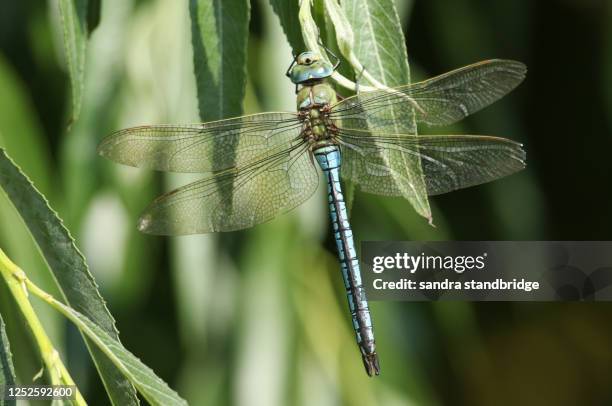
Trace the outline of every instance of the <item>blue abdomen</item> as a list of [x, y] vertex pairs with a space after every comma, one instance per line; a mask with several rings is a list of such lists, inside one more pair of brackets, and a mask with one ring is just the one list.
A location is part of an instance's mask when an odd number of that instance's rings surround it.
[[315, 150], [314, 154], [325, 176], [327, 182], [328, 198], [331, 220], [348, 301], [357, 342], [361, 351], [366, 371], [370, 376], [379, 373], [379, 364], [375, 349], [375, 344], [370, 313], [361, 277], [360, 268], [348, 215], [340, 181], [341, 154], [338, 146], [327, 146]]

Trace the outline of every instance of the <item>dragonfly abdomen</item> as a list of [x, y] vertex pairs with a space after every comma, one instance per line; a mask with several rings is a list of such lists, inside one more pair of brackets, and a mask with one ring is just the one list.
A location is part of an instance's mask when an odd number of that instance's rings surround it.
[[314, 151], [315, 156], [326, 177], [328, 188], [328, 199], [332, 224], [340, 261], [342, 274], [347, 294], [349, 307], [356, 336], [357, 343], [360, 349], [366, 371], [371, 376], [380, 372], [379, 363], [375, 348], [375, 343], [371, 318], [364, 288], [362, 284], [359, 263], [357, 256], [352, 232], [340, 183], [340, 175], [341, 155], [337, 146], [325, 146]]

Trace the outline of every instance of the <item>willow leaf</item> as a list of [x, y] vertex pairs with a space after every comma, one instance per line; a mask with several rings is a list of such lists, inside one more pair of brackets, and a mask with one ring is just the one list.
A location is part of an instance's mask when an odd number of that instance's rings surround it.
[[289, 43], [292, 48], [294, 53], [297, 54], [306, 50], [302, 36], [299, 21], [299, 5], [298, 0], [270, 0], [273, 9], [279, 18], [281, 25]]
[[87, 37], [88, 33], [87, 24], [88, 4], [88, 0], [59, 0], [59, 8], [63, 33], [63, 37], [65, 53], [71, 83], [72, 93], [72, 121], [76, 121], [80, 113], [83, 95]]
[[200, 116], [203, 121], [207, 121], [231, 117], [240, 115], [242, 111], [242, 102], [245, 92], [247, 43], [250, 8], [248, 0], [190, 0], [190, 13], [192, 25], [192, 40], [195, 70]]
[[[76, 246], [74, 240], [57, 215], [50, 207], [47, 201], [15, 163], [6, 154], [4, 149], [0, 148], [0, 189], [2, 189], [21, 216], [39, 248], [55, 279], [59, 289], [68, 304], [94, 321], [108, 334], [117, 339], [118, 335], [114, 320], [100, 294], [83, 256]], [[137, 405], [138, 401], [134, 388], [98, 348], [92, 347], [86, 339], [89, 350], [111, 400], [114, 405]]]
[[175, 392], [145, 364], [123, 347], [119, 341], [108, 334], [96, 324], [79, 312], [48, 296], [43, 298], [70, 320], [93, 342], [134, 385], [143, 396], [150, 404], [163, 406], [182, 405], [187, 405], [186, 401]]
[[[352, 28], [354, 41], [353, 50], [358, 59], [368, 72], [381, 83], [389, 87], [410, 84], [410, 74], [404, 35], [402, 31], [398, 15], [393, 0], [344, 0], [341, 5]], [[393, 168], [408, 182], [397, 182], [407, 185], [404, 196], [413, 206], [418, 213], [427, 219], [431, 219], [431, 212], [427, 196], [420, 160], [401, 152], [388, 152], [387, 162], [404, 162], [403, 167]], [[389, 109], [388, 113], [397, 124], [392, 132], [397, 133], [417, 134], [417, 129], [414, 117], [406, 117], [400, 112]], [[358, 77], [360, 72], [355, 72]], [[402, 156], [390, 156], [394, 154]]]
[[87, 9], [87, 29], [88, 35], [89, 37], [96, 28], [97, 28], [100, 23], [101, 19], [101, 0], [88, 0]]
[[5, 330], [5, 324], [0, 314], [0, 406], [11, 406], [16, 404], [16, 400], [4, 400], [6, 387], [10, 385], [15, 385], [15, 373], [12, 361], [12, 356], [8, 339]]

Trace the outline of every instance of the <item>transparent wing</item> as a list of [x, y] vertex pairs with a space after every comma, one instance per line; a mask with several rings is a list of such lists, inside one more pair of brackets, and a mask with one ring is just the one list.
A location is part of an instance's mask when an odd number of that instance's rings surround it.
[[144, 212], [139, 222], [139, 229], [146, 233], [162, 235], [182, 235], [244, 229], [269, 220], [278, 214], [292, 209], [308, 199], [316, 189], [318, 182], [318, 174], [309, 157], [307, 144], [302, 143], [285, 150], [278, 149], [263, 161], [253, 162], [238, 170], [229, 170], [184, 186], [158, 198]]
[[447, 125], [456, 122], [496, 101], [515, 88], [525, 78], [526, 66], [519, 62], [507, 60], [488, 60], [464, 67], [419, 83], [394, 88], [390, 91], [386, 90], [363, 92], [343, 100], [333, 106], [331, 110], [331, 118], [337, 121], [337, 127], [359, 129], [369, 129], [397, 133], [398, 119], [404, 121], [402, 128], [409, 130], [414, 127], [412, 123], [413, 113], [417, 121], [431, 125]]
[[[339, 136], [343, 157], [342, 176], [356, 183], [364, 192], [390, 196], [405, 196], [402, 192], [411, 189], [402, 184], [408, 182], [402, 169], [406, 162], [390, 159], [389, 157], [408, 155], [420, 160], [426, 188], [428, 195], [436, 195], [471, 186], [485, 183], [521, 170], [525, 167], [525, 154], [520, 144], [506, 139], [487, 136], [449, 135], [419, 136], [377, 134], [373, 137], [369, 132], [360, 130], [341, 130]], [[403, 154], [391, 154], [398, 150]]]
[[161, 125], [136, 127], [121, 130], [105, 138], [98, 147], [99, 154], [116, 162], [132, 166], [166, 171], [185, 172], [207, 172], [218, 171], [241, 166], [255, 159], [259, 158], [279, 145], [287, 144], [300, 135], [301, 124], [295, 114], [291, 113], [274, 112], [246, 116], [200, 124], [186, 125]]

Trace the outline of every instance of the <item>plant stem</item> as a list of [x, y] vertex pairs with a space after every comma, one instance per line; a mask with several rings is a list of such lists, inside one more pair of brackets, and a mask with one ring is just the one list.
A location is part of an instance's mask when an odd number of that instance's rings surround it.
[[[300, 6], [299, 17], [302, 34], [306, 46], [309, 50], [317, 52], [327, 60], [326, 52], [319, 46], [319, 30], [312, 16], [311, 9], [311, 0], [302, 0]], [[357, 85], [353, 82], [336, 71], [334, 71], [332, 75], [332, 79], [342, 86], [350, 90], [355, 91], [357, 90]], [[370, 91], [377, 89], [367, 86], [358, 86], [361, 90]]]
[[[355, 73], [362, 76], [374, 86], [358, 85], [335, 70], [330, 77], [338, 84], [350, 90], [357, 92], [358, 90], [368, 92], [379, 90], [385, 90], [390, 93], [394, 94], [412, 104], [414, 108], [424, 114], [426, 113], [411, 96], [395, 89], [389, 87], [375, 79], [363, 66], [353, 51], [353, 38], [352, 29], [345, 16], [337, 0], [326, 0], [325, 5], [335, 29], [340, 51], [347, 61], [349, 62]], [[301, 0], [299, 12], [299, 19], [303, 38], [306, 46], [309, 50], [317, 52], [329, 61], [324, 50], [320, 45], [319, 30], [312, 16], [311, 7], [311, 0]]]
[[67, 385], [74, 386], [76, 390], [75, 404], [79, 405], [87, 405], [85, 401], [65, 366], [61, 360], [58, 352], [53, 345], [29, 300], [26, 284], [28, 279], [25, 273], [6, 256], [4, 252], [0, 248], [0, 274], [6, 282], [16, 302], [32, 332], [38, 346], [52, 385]]
[[378, 89], [389, 89], [386, 85], [380, 82], [369, 73], [361, 63], [354, 52], [354, 37], [352, 28], [345, 15], [340, 5], [337, 0], [324, 0], [325, 8], [335, 27], [337, 43], [341, 53], [351, 65], [355, 73], [361, 76], [373, 85], [373, 88], [367, 86], [361, 85], [362, 90], [367, 91], [372, 91]]

